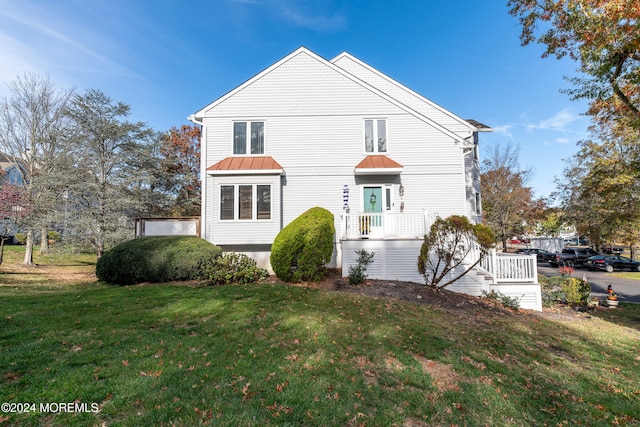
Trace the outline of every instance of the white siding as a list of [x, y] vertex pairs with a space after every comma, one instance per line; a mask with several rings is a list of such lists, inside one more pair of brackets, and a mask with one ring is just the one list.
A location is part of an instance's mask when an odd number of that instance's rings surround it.
[[[259, 120], [265, 123], [265, 155], [273, 157], [283, 168], [285, 175], [281, 177], [260, 177], [270, 182], [281, 181], [281, 185], [273, 185], [274, 219], [267, 224], [219, 221], [219, 187], [220, 183], [239, 184], [246, 182], [247, 176], [206, 176], [203, 185], [203, 236], [216, 244], [270, 244], [279, 230], [309, 208], [316, 206], [324, 207], [334, 214], [337, 233], [341, 224], [340, 217], [343, 212], [343, 186], [348, 185], [350, 192], [349, 201], [350, 213], [358, 213], [361, 207], [361, 186], [393, 184], [394, 205], [393, 212], [400, 212], [400, 205], [404, 202], [404, 213], [422, 214], [426, 210], [444, 217], [454, 214], [467, 215], [467, 192], [461, 143], [451, 135], [403, 108], [366, 85], [346, 76], [329, 63], [302, 51], [257, 77], [211, 105], [203, 118], [204, 127], [202, 151], [203, 167], [208, 167], [232, 155], [233, 120]], [[387, 125], [387, 156], [401, 164], [404, 170], [398, 175], [355, 175], [354, 167], [364, 159], [364, 122], [366, 118], [386, 119]], [[453, 119], [435, 108], [433, 112], [448, 123]], [[402, 183], [405, 195], [400, 196], [398, 188]]]
[[465, 138], [469, 136], [470, 126], [461, 119], [440, 107], [436, 104], [415, 93], [408, 88], [392, 79], [379, 73], [355, 60], [349, 56], [340, 56], [333, 63], [353, 75], [367, 82], [406, 105], [406, 106], [427, 117], [449, 130], [458, 134]]
[[[390, 103], [382, 97], [333, 69], [329, 63], [320, 61], [302, 51], [270, 72], [254, 81], [206, 112], [207, 116], [242, 118], [246, 117], [283, 115], [288, 117], [333, 115], [368, 114], [376, 114], [389, 109]], [[400, 107], [394, 107], [394, 111], [401, 111]]]

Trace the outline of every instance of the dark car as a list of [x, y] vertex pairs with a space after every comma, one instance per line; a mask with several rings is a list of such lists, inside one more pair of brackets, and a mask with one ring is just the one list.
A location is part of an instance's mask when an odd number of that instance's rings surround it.
[[522, 248], [524, 249], [519, 249], [514, 252], [517, 254], [523, 254], [528, 255], [537, 254], [537, 262], [548, 262], [555, 259], [555, 254], [549, 251], [543, 249], [537, 248]]
[[606, 271], [607, 272], [612, 272], [616, 270], [621, 270], [640, 271], [640, 262], [632, 260], [626, 257], [615, 255], [597, 255], [589, 258], [586, 263], [587, 268], [591, 270], [597, 269]]

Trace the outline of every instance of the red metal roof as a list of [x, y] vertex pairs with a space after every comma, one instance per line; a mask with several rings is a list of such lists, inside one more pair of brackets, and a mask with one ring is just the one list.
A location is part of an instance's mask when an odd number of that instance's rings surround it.
[[401, 169], [404, 167], [390, 158], [384, 155], [369, 155], [362, 160], [355, 168], [356, 170], [371, 169]]
[[207, 171], [224, 173], [243, 172], [253, 172], [257, 173], [270, 171], [283, 173], [283, 167], [270, 156], [244, 156], [242, 157], [228, 157], [207, 168]]

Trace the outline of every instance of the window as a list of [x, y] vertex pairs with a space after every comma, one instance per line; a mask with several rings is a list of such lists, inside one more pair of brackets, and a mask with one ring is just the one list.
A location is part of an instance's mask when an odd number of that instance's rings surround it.
[[476, 213], [477, 215], [481, 215], [481, 197], [480, 193], [476, 192], [475, 195], [475, 207]]
[[233, 154], [240, 155], [249, 155], [264, 154], [264, 122], [233, 122]]
[[234, 186], [221, 186], [220, 212], [220, 220], [234, 220]]
[[365, 153], [382, 153], [387, 152], [386, 120], [382, 119], [367, 119], [365, 122]]
[[271, 185], [262, 185], [244, 184], [242, 185], [222, 185], [220, 188], [220, 220], [271, 220]]

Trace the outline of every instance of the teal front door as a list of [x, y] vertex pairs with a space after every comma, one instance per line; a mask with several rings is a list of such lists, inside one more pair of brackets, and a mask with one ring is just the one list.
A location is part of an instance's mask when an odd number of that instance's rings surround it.
[[383, 220], [382, 216], [383, 204], [383, 196], [382, 187], [378, 186], [374, 187], [363, 187], [363, 209], [365, 214], [362, 218], [363, 222], [363, 234], [369, 236], [378, 237], [382, 235], [382, 230]]
[[382, 211], [383, 200], [382, 197], [382, 187], [364, 187], [363, 192], [364, 212], [369, 213], [381, 213]]

